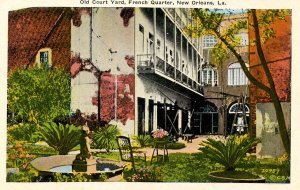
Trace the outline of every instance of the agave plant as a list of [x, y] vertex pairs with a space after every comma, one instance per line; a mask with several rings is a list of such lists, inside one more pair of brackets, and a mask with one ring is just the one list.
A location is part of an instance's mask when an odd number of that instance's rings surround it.
[[66, 155], [73, 148], [79, 144], [80, 140], [81, 133], [80, 129], [73, 125], [68, 125], [70, 124], [64, 125], [60, 124], [58, 125], [53, 122], [52, 122], [44, 124], [39, 130], [38, 133], [42, 140], [44, 140], [49, 146], [54, 148], [55, 150], [59, 152], [60, 155]]
[[201, 146], [200, 150], [202, 151], [204, 155], [212, 161], [214, 161], [224, 166], [225, 167], [225, 171], [230, 171], [235, 170], [235, 169], [237, 165], [241, 160], [241, 159], [245, 157], [248, 151], [259, 143], [259, 139], [253, 138], [251, 138], [247, 135], [243, 135], [241, 136], [230, 136], [226, 139], [222, 141], [223, 140], [218, 140], [211, 138], [209, 138], [205, 141], [204, 141], [200, 144]]
[[144, 135], [133, 136], [132, 139], [136, 141], [140, 146], [141, 147], [145, 147], [151, 144], [152, 143], [152, 139], [150, 135], [146, 135], [142, 134]]
[[107, 152], [110, 152], [108, 151], [117, 147], [116, 137], [121, 134], [120, 133], [119, 129], [114, 125], [109, 125], [107, 126], [101, 127], [94, 133], [93, 138], [93, 146], [96, 148], [102, 149], [106, 149]]

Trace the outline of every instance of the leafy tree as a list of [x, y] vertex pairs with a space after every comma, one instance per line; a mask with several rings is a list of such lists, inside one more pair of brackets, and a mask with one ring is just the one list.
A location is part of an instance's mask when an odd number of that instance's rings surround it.
[[8, 79], [8, 112], [14, 112], [17, 118], [21, 118], [22, 120], [37, 124], [43, 122], [52, 121], [56, 117], [62, 115], [68, 115], [70, 107], [70, 78], [69, 74], [63, 70], [59, 69], [53, 69], [53, 70], [42, 68], [30, 68], [25, 70], [23, 69], [17, 70], [10, 75]]
[[[205, 9], [192, 9], [191, 13], [193, 20], [193, 24], [187, 28], [192, 36], [197, 37], [204, 35], [213, 35], [219, 39], [219, 41], [215, 46], [213, 52], [213, 56], [216, 62], [221, 63], [225, 59], [226, 55], [224, 52], [229, 52], [234, 55], [240, 64], [242, 69], [249, 80], [252, 83], [269, 95], [273, 103], [278, 121], [279, 129], [282, 142], [287, 153], [290, 154], [290, 138], [286, 127], [285, 120], [281, 104], [276, 90], [274, 81], [267, 63], [262, 46], [268, 39], [276, 37], [276, 32], [271, 24], [277, 19], [284, 20], [287, 15], [290, 14], [288, 10], [266, 10], [259, 14], [254, 9], [247, 11], [252, 20], [248, 23], [248, 19], [243, 19], [231, 21], [228, 27], [221, 27], [226, 17], [228, 18], [231, 13], [227, 15], [221, 11]], [[248, 27], [253, 27], [255, 35], [255, 40], [251, 43], [256, 46], [260, 61], [263, 68], [264, 75], [267, 77], [267, 84], [265, 84], [261, 81], [257, 80], [253, 74], [247, 69], [246, 62], [238, 51], [238, 47], [241, 41], [241, 37], [237, 35], [243, 30], [248, 30]]]

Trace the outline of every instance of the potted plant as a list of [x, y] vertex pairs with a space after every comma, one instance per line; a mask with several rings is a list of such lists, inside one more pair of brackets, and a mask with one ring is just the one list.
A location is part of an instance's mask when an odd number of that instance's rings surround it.
[[168, 140], [169, 133], [166, 131], [162, 129], [157, 129], [153, 131], [152, 132], [152, 137], [154, 138], [154, 142], [157, 143], [167, 143], [169, 139]]
[[200, 149], [204, 155], [212, 161], [216, 162], [224, 166], [224, 170], [220, 171], [214, 171], [209, 173], [209, 177], [212, 181], [219, 182], [245, 182], [249, 183], [253, 182], [254, 183], [265, 182], [265, 179], [263, 178], [244, 171], [237, 171], [235, 170], [237, 166], [240, 162], [246, 155], [248, 151], [259, 143], [259, 139], [251, 138], [247, 135], [242, 135], [240, 136], [230, 136], [225, 139], [221, 140], [210, 138], [200, 144], [201, 145]]

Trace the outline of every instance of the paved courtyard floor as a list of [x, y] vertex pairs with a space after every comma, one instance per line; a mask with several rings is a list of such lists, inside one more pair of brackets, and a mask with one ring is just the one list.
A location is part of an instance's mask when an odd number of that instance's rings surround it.
[[[189, 143], [186, 141], [182, 140], [180, 137], [178, 142], [183, 143], [187, 146], [186, 147], [181, 149], [175, 150], [173, 150], [169, 149], [168, 151], [169, 155], [171, 153], [194, 153], [201, 152], [197, 149], [199, 149], [199, 144], [203, 141], [207, 139], [208, 137], [212, 137], [207, 135], [202, 135], [204, 136], [197, 136], [193, 138], [191, 143]], [[153, 149], [148, 147], [146, 148], [140, 149], [141, 151], [145, 151], [147, 157], [152, 155]], [[218, 137], [216, 136], [211, 136], [213, 137]], [[158, 150], [161, 151], [163, 150]]]

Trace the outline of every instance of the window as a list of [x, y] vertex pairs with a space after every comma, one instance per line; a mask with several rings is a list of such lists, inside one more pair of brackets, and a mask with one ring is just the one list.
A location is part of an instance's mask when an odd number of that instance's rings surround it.
[[47, 51], [44, 51], [40, 52], [40, 63], [41, 63], [47, 67], [49, 66], [49, 52]]
[[214, 77], [214, 81], [213, 81], [215, 86], [219, 85], [218, 84], [218, 77], [217, 70], [213, 70], [214, 74], [213, 73]]
[[52, 52], [51, 48], [43, 48], [39, 50], [36, 56], [36, 60], [34, 61], [39, 65], [37, 66], [42, 66], [48, 68], [52, 66]]
[[157, 49], [161, 49], [160, 48], [161, 43], [159, 39], [157, 39]]
[[205, 85], [210, 85], [217, 86], [218, 84], [218, 74], [217, 69], [211, 66], [209, 66], [205, 65], [204, 67], [203, 65], [202, 72], [202, 83]]
[[230, 65], [229, 64], [228, 71], [228, 85], [234, 86], [241, 85], [246, 85], [248, 84], [248, 80], [241, 67], [239, 63], [234, 63]]
[[248, 37], [248, 33], [244, 33], [237, 35], [239, 36], [241, 40], [241, 44], [239, 45], [244, 46], [248, 46], [249, 45], [248, 41], [249, 43]]
[[204, 36], [203, 41], [203, 46], [206, 47], [213, 47], [217, 42], [217, 40], [215, 36], [211, 35], [207, 36]]
[[149, 33], [149, 36], [147, 41], [148, 43], [147, 49], [148, 47], [147, 52], [149, 54], [153, 54], [154, 52], [153, 51], [154, 45], [153, 47], [154, 41], [153, 42], [154, 38], [153, 34]]
[[143, 54], [145, 50], [144, 43], [145, 43], [144, 36], [144, 28], [140, 23], [139, 26], [139, 30], [140, 32], [138, 36], [138, 42], [139, 42], [142, 49]]
[[229, 109], [229, 113], [232, 114], [239, 113], [243, 113], [245, 111], [246, 114], [249, 114], [250, 112], [250, 111], [249, 107], [245, 104], [238, 103], [234, 103]]
[[144, 28], [140, 23], [139, 27], [139, 31], [142, 33], [144, 33]]

